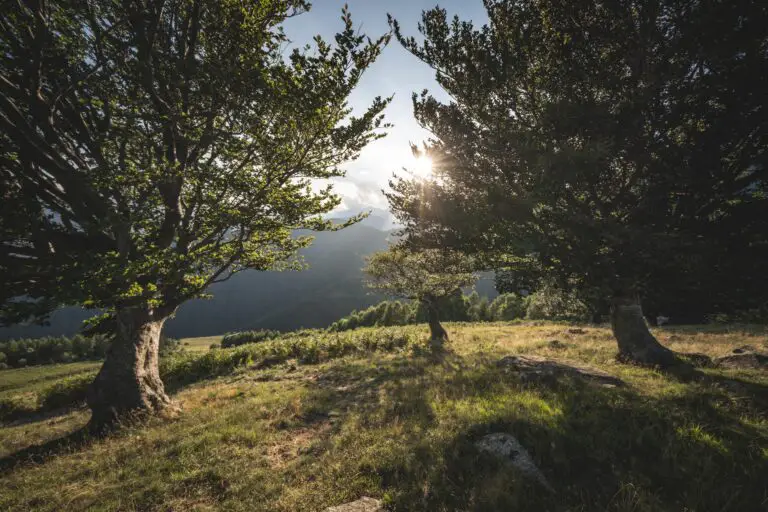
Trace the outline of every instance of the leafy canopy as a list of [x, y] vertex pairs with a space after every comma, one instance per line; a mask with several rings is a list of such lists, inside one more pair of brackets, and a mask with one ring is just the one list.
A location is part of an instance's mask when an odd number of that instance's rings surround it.
[[686, 273], [698, 276], [675, 283], [702, 283], [709, 271], [727, 275], [718, 285], [739, 287], [745, 295], [765, 298], [768, 252], [768, 111], [765, 107], [765, 92], [768, 88], [768, 11], [760, 0], [732, 2], [628, 1], [484, 0], [490, 23], [481, 27], [450, 17], [440, 7], [424, 12], [419, 27], [423, 42], [403, 35], [396, 21], [390, 20], [400, 44], [435, 70], [438, 83], [451, 97], [444, 103], [425, 91], [413, 97], [416, 119], [434, 135], [427, 150], [434, 163], [434, 180], [394, 179], [389, 199], [413, 246], [451, 247], [488, 257], [489, 265], [513, 268], [526, 283], [547, 275], [564, 287], [593, 288], [608, 294], [634, 290]]
[[433, 249], [418, 251], [410, 251], [395, 247], [389, 250], [376, 253], [368, 258], [364, 271], [368, 279], [368, 286], [392, 296], [410, 299], [433, 301], [453, 294], [461, 288], [473, 285], [477, 278], [473, 271], [473, 260], [458, 252]]
[[339, 229], [320, 217], [340, 203], [330, 186], [317, 190], [313, 182], [344, 175], [338, 165], [355, 158], [366, 144], [383, 135], [383, 111], [390, 100], [377, 97], [361, 115], [354, 117], [346, 99], [388, 40], [388, 35], [373, 41], [356, 32], [348, 10], [342, 11], [342, 29], [332, 44], [316, 37], [313, 44], [286, 52], [289, 43], [280, 24], [310, 8], [305, 0], [151, 0], [144, 2], [59, 0], [33, 3], [12, 2], [0, 12], [0, 184], [2, 223], [0, 227], [0, 322], [13, 323], [32, 317], [43, 318], [57, 305], [76, 304], [107, 310], [137, 306], [153, 308], [160, 316], [170, 314], [182, 301], [202, 295], [206, 287], [246, 268], [264, 270], [291, 266], [296, 250], [311, 243], [311, 237], [291, 237], [293, 229]]

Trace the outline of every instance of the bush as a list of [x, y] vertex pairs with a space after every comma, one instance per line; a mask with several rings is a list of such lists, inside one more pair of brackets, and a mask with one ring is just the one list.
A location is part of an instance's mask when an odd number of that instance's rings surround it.
[[578, 298], [574, 292], [567, 292], [549, 285], [545, 285], [536, 292], [527, 298], [527, 303], [526, 318], [536, 320], [562, 320], [576, 322], [585, 322], [590, 320], [590, 311], [586, 304]]
[[[487, 298], [474, 292], [468, 295], [458, 293], [444, 299], [440, 307], [440, 318], [444, 321], [455, 321], [459, 322], [470, 321], [474, 322], [512, 320], [525, 317], [527, 304], [527, 299], [512, 293], [502, 294], [493, 301], [489, 303]], [[426, 322], [427, 313], [423, 305], [416, 302], [384, 301], [361, 311], [354, 311], [347, 316], [335, 322], [328, 327], [328, 332], [339, 332], [363, 327], [400, 326]]]
[[[84, 336], [79, 334], [72, 337], [55, 337], [51, 336], [32, 339], [19, 339], [0, 342], [0, 369], [7, 368], [18, 368], [26, 366], [51, 364], [103, 359], [111, 342], [111, 338], [103, 334]], [[179, 340], [161, 335], [160, 342], [160, 355], [165, 356], [176, 352], [182, 347]]]
[[89, 360], [103, 359], [110, 342], [109, 336], [101, 335], [89, 336], [77, 335], [70, 338], [61, 336], [57, 337], [44, 337], [33, 339], [19, 339], [0, 342], [0, 363], [12, 368], [17, 368], [29, 365], [39, 365]]
[[525, 318], [526, 314], [526, 310], [528, 305], [527, 299], [514, 293], [505, 293], [498, 296], [490, 305], [490, 315], [493, 321], [508, 321]]
[[362, 311], [353, 311], [347, 316], [333, 323], [328, 329], [331, 332], [340, 332], [361, 327], [388, 326], [398, 326], [416, 323], [420, 313], [419, 305], [414, 302], [388, 301], [383, 301]]
[[229, 348], [251, 343], [256, 343], [277, 338], [282, 334], [278, 331], [270, 330], [258, 330], [248, 331], [233, 333], [229, 333], [224, 336], [221, 342], [221, 348]]

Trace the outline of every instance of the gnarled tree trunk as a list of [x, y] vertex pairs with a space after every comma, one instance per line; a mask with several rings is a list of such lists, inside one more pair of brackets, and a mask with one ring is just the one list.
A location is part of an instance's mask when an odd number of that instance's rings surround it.
[[448, 340], [448, 336], [447, 333], [440, 323], [439, 318], [439, 312], [437, 300], [433, 298], [428, 298], [424, 300], [426, 306], [428, 317], [428, 322], [430, 330], [430, 336], [431, 340], [436, 341], [443, 342]]
[[618, 343], [620, 360], [654, 366], [669, 367], [682, 363], [673, 352], [659, 343], [649, 330], [644, 317], [639, 297], [633, 293], [614, 295], [611, 305], [611, 325], [613, 333]]
[[142, 308], [118, 310], [116, 314], [117, 328], [116, 336], [109, 349], [104, 363], [89, 390], [87, 400], [92, 411], [91, 428], [97, 430], [110, 426], [127, 415], [156, 413], [171, 406], [172, 402], [165, 392], [163, 383], [159, 374], [159, 351], [160, 335], [166, 317], [158, 318], [153, 312]]

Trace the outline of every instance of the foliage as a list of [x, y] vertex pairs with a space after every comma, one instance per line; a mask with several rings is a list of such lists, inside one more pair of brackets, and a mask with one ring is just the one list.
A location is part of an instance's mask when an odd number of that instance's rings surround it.
[[530, 300], [526, 297], [522, 297], [513, 293], [502, 293], [494, 299], [489, 308], [491, 318], [496, 321], [506, 321], [524, 318], [526, 315], [527, 305]]
[[344, 331], [361, 327], [399, 326], [417, 323], [425, 319], [418, 317], [418, 303], [413, 302], [391, 301], [383, 301], [362, 311], [353, 311], [348, 315], [336, 321], [329, 326], [328, 330], [332, 332]]
[[110, 341], [109, 337], [103, 335], [87, 337], [79, 335], [70, 338], [66, 337], [45, 337], [33, 339], [17, 339], [0, 342], [0, 360], [10, 367], [15, 368], [27, 366], [103, 359], [109, 346]]
[[13, 3], [0, 12], [1, 85], [0, 124], [0, 181], [2, 217], [0, 255], [0, 322], [9, 324], [30, 318], [43, 319], [58, 305], [81, 305], [110, 313], [122, 308], [145, 308], [158, 319], [169, 317], [184, 300], [203, 296], [207, 287], [242, 270], [300, 268], [295, 251], [311, 243], [310, 236], [292, 237], [294, 229], [336, 230], [356, 221], [336, 226], [321, 217], [340, 203], [331, 186], [316, 191], [312, 183], [344, 175], [339, 165], [356, 157], [365, 145], [382, 136], [382, 113], [389, 100], [377, 98], [356, 117], [346, 100], [388, 40], [388, 35], [372, 41], [356, 31], [346, 7], [342, 14], [343, 29], [330, 44], [317, 37], [312, 44], [283, 54], [287, 41], [281, 23], [309, 9], [306, 0], [271, 0], [242, 4], [238, 2], [176, 0], [140, 2], [90, 2], [57, 0], [49, 2]]
[[618, 297], [642, 293], [660, 308], [745, 310], [765, 302], [768, 285], [768, 161], [766, 155], [768, 115], [761, 92], [768, 89], [768, 15], [763, 2], [639, 2], [485, 0], [489, 23], [480, 28], [436, 8], [424, 12], [418, 29], [424, 40], [404, 36], [395, 20], [390, 21], [402, 46], [436, 71], [436, 80], [451, 100], [443, 101], [426, 92], [414, 96], [414, 116], [434, 137], [424, 150], [434, 161], [433, 179], [394, 179], [389, 197], [391, 207], [405, 227], [406, 242], [415, 247], [448, 247], [481, 256], [489, 266], [512, 268], [520, 285], [509, 289], [515, 293], [546, 276], [559, 286], [587, 296]]
[[262, 330], [247, 331], [231, 333], [226, 334], [222, 339], [221, 344], [221, 348], [229, 348], [249, 343], [253, 343], [273, 339], [278, 337], [282, 334], [278, 331], [261, 329]]
[[591, 320], [591, 313], [588, 307], [578, 297], [574, 292], [562, 290], [549, 285], [545, 285], [536, 292], [527, 297], [526, 318], [534, 320], [562, 320], [574, 322], [587, 322]]
[[[440, 301], [441, 319], [446, 321], [461, 322], [507, 321], [525, 318], [527, 300], [514, 294], [501, 294], [489, 303], [487, 299], [474, 292], [468, 295], [456, 293]], [[362, 311], [353, 311], [347, 316], [338, 320], [328, 327], [328, 331], [336, 332], [365, 327], [399, 326], [427, 322], [427, 311], [423, 304], [417, 302], [383, 301]]]
[[417, 300], [429, 299], [434, 300], [449, 296], [462, 288], [472, 285], [477, 279], [473, 272], [473, 261], [462, 254], [457, 252], [434, 249], [419, 251], [410, 251], [394, 247], [387, 251], [379, 252], [369, 257], [364, 271], [367, 275], [369, 287], [393, 296]]
[[[94, 360], [100, 360], [104, 358], [111, 342], [112, 338], [106, 335], [98, 335], [90, 336], [76, 335], [72, 337], [45, 337], [29, 339], [14, 339], [0, 342], [0, 369], [9, 367], [16, 368], [27, 366]], [[168, 337], [163, 335], [160, 339], [160, 354], [164, 356], [180, 350], [180, 343], [178, 339]]]

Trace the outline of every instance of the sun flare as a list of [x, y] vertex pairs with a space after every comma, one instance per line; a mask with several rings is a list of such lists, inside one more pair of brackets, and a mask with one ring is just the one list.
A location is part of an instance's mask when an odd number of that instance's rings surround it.
[[433, 163], [431, 158], [425, 155], [420, 155], [414, 159], [412, 164], [408, 169], [417, 177], [422, 178], [426, 178], [432, 174]]

